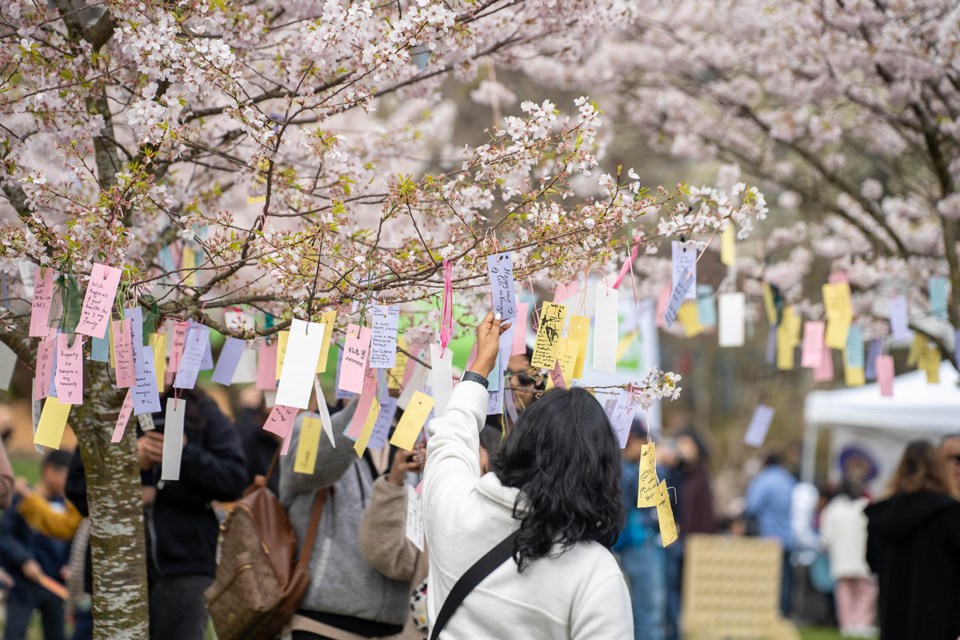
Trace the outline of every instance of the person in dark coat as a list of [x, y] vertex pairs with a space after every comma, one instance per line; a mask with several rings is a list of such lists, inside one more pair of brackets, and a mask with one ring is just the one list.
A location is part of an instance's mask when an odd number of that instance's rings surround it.
[[[160, 480], [165, 420], [165, 413], [152, 414], [155, 429], [144, 433], [138, 429], [138, 454], [143, 492], [148, 556], [150, 634], [151, 640], [205, 640], [207, 621], [203, 592], [212, 582], [215, 571], [219, 522], [211, 504], [215, 501], [231, 501], [240, 498], [246, 486], [246, 464], [237, 431], [211, 398], [199, 390], [177, 390], [179, 401], [185, 401], [184, 434], [179, 481]], [[66, 494], [84, 516], [88, 516], [85, 483], [82, 462], [77, 454], [71, 471]], [[162, 396], [161, 407], [172, 394], [171, 390]]]
[[[276, 452], [282, 443], [281, 438], [263, 428], [270, 412], [265, 403], [263, 392], [253, 387], [249, 387], [240, 392], [239, 408], [236, 414], [236, 425], [241, 441], [246, 461], [247, 476], [246, 485], [252, 484], [257, 477], [266, 475]], [[279, 463], [267, 481], [267, 485], [274, 495], [279, 495]]]
[[908, 445], [891, 482], [891, 497], [865, 508], [868, 520], [867, 562], [879, 579], [879, 608], [880, 640], [956, 640], [960, 635], [960, 504], [956, 487], [943, 458], [933, 445], [925, 441], [914, 441]]
[[684, 542], [688, 535], [715, 532], [715, 524], [712, 489], [707, 464], [707, 449], [693, 430], [688, 428], [677, 435], [674, 452], [666, 451], [669, 467], [666, 474], [667, 486], [676, 489], [676, 504], [674, 511], [680, 540], [665, 549], [667, 592], [666, 618], [668, 630], [667, 640], [680, 640], [680, 624]]

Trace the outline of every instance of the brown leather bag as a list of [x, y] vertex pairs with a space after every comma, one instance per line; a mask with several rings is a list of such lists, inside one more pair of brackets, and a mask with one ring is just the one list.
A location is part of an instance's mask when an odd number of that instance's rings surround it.
[[[277, 498], [258, 477], [222, 524], [218, 550], [219, 560], [213, 584], [204, 593], [207, 609], [213, 622], [218, 640], [273, 640], [296, 611], [309, 584], [308, 568], [320, 519], [329, 489], [319, 490], [312, 510], [309, 526], [298, 557], [298, 541], [287, 514]], [[270, 478], [278, 459], [279, 447], [265, 477]]]

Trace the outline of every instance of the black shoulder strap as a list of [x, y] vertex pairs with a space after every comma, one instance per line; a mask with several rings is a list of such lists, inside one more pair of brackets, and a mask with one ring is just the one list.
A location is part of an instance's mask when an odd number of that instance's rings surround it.
[[520, 531], [515, 531], [483, 556], [460, 577], [451, 590], [442, 606], [432, 629], [430, 640], [438, 640], [440, 634], [467, 595], [488, 576], [511, 557], [513, 553], [515, 541]]

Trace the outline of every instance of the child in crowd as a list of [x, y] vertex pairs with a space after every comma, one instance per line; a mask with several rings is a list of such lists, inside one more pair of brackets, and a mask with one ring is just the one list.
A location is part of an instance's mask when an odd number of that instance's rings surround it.
[[[40, 612], [45, 640], [64, 640], [64, 612], [62, 599], [43, 585], [45, 580], [52, 579], [62, 585], [65, 579], [70, 547], [69, 543], [46, 536], [32, 529], [15, 507], [5, 512], [0, 524], [0, 553], [4, 567], [14, 578], [14, 585], [10, 592], [7, 607], [7, 616], [3, 640], [21, 640], [25, 637], [34, 609]], [[41, 462], [41, 478], [38, 493], [55, 511], [66, 510], [64, 492], [71, 455], [61, 451], [50, 451]]]

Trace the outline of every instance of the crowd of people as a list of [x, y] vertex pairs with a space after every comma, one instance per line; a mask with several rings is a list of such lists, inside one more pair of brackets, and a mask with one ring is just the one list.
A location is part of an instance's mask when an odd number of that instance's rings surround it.
[[[225, 510], [253, 483], [264, 484], [277, 494], [300, 541], [305, 540], [317, 499], [323, 507], [308, 561], [309, 586], [285, 629], [294, 640], [426, 639], [510, 638], [542, 638], [679, 640], [685, 541], [694, 534], [754, 535], [779, 540], [783, 553], [780, 613], [791, 616], [796, 568], [819, 556], [829, 561], [838, 623], [844, 635], [900, 639], [956, 640], [960, 631], [960, 435], [948, 438], [938, 447], [921, 440], [908, 445], [887, 494], [877, 500], [865, 492], [865, 477], [854, 464], [837, 487], [819, 493], [802, 485], [776, 454], [769, 454], [746, 490], [742, 515], [721, 523], [715, 515], [707, 448], [694, 429], [684, 428], [653, 439], [638, 418], [622, 450], [603, 409], [589, 392], [576, 388], [545, 391], [523, 355], [510, 362], [510, 385], [525, 388], [517, 396], [520, 418], [505, 431], [498, 417], [487, 417], [488, 383], [505, 326], [491, 314], [478, 326], [476, 356], [443, 410], [430, 421], [413, 451], [388, 448], [358, 456], [346, 432], [358, 403], [345, 400], [330, 408], [335, 446], [320, 446], [312, 473], [296, 473], [293, 454], [271, 467], [281, 440], [261, 428], [268, 413], [261, 394], [244, 390], [233, 423], [202, 390], [181, 392], [187, 407], [179, 481], [160, 480], [164, 435], [163, 414], [153, 415], [154, 430], [137, 432], [147, 551], [150, 638], [204, 640], [209, 622], [203, 598], [215, 577], [219, 526]], [[45, 640], [63, 640], [66, 615], [71, 616], [75, 640], [92, 637], [89, 523], [83, 460], [79, 453], [47, 452], [35, 488], [13, 477], [4, 449], [0, 447], [0, 582], [7, 593], [3, 640], [25, 639], [31, 616], [39, 612]], [[642, 446], [657, 439], [657, 474], [671, 489], [679, 541], [663, 548], [656, 510], [636, 508]], [[421, 503], [426, 545], [407, 534], [413, 499]], [[296, 452], [306, 414], [295, 420], [289, 449]]]

